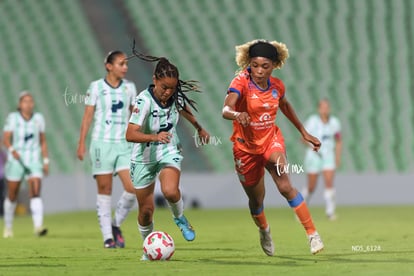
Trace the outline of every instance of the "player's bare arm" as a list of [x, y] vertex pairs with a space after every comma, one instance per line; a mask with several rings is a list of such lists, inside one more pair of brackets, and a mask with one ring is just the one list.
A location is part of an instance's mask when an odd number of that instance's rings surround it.
[[202, 144], [207, 143], [208, 143], [210, 138], [210, 134], [197, 122], [197, 120], [190, 110], [187, 105], [185, 106], [186, 110], [182, 110], [180, 111], [180, 115], [182, 116], [189, 122], [194, 126], [197, 131], [199, 137]]
[[250, 121], [250, 117], [248, 113], [246, 112], [241, 112], [235, 111], [235, 106], [239, 97], [237, 93], [229, 93], [225, 98], [224, 105], [222, 111], [222, 115], [224, 119], [230, 120], [234, 120], [238, 121], [241, 125], [245, 127], [249, 125]]
[[142, 132], [141, 130], [141, 126], [136, 124], [130, 123], [129, 122], [128, 127], [126, 133], [126, 139], [128, 142], [141, 143], [156, 142], [165, 143], [169, 143], [171, 138], [171, 133], [163, 131], [156, 134], [147, 134]]
[[93, 116], [95, 111], [95, 107], [93, 106], [86, 106], [85, 109], [81, 125], [79, 143], [78, 142], [77, 156], [79, 160], [83, 160], [86, 149], [85, 143], [86, 137], [93, 119]]
[[309, 134], [304, 127], [297, 116], [292, 106], [288, 101], [286, 98], [282, 98], [279, 103], [279, 107], [282, 112], [292, 123], [298, 130], [301, 134], [304, 140], [312, 144], [313, 145], [313, 149], [314, 151], [318, 151], [321, 145], [321, 142], [315, 137]]
[[48, 149], [45, 133], [40, 133], [40, 141], [41, 149], [43, 160], [43, 171], [45, 175], [48, 175], [49, 171], [49, 164]]
[[20, 157], [20, 156], [17, 151], [13, 148], [11, 142], [12, 136], [12, 132], [8, 131], [5, 131], [3, 135], [3, 142], [6, 149], [12, 154], [15, 159], [19, 159]]

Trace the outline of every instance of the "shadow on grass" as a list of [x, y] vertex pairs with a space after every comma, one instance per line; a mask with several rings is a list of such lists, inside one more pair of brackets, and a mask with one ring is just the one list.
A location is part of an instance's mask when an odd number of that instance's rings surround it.
[[408, 250], [406, 251], [386, 251], [370, 252], [358, 253], [336, 254], [324, 254], [323, 252], [315, 256], [276, 256], [277, 258], [285, 260], [297, 261], [304, 262], [321, 262], [344, 263], [391, 263], [395, 264], [402, 263], [400, 264], [414, 263], [414, 257], [407, 257], [406, 254], [414, 255], [414, 250]]
[[[323, 252], [317, 255], [276, 255], [272, 257], [247, 254], [241, 251], [228, 248], [198, 248], [196, 249], [187, 249], [188, 251], [223, 252], [228, 252], [228, 254], [219, 257], [216, 255], [198, 259], [198, 262], [222, 265], [267, 265], [272, 266], [276, 265], [280, 266], [295, 267], [305, 266], [318, 263], [327, 264], [331, 263], [334, 264], [400, 264], [414, 263], [414, 250], [406, 251], [384, 251], [364, 253], [331, 254]], [[186, 262], [186, 260], [174, 260], [177, 261], [181, 261]], [[194, 259], [188, 261], [194, 263]]]

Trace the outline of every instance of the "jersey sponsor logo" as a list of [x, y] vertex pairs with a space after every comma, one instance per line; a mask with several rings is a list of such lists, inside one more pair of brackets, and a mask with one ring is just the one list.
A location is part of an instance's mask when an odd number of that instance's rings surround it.
[[322, 140], [327, 140], [331, 139], [331, 136], [329, 135], [323, 135], [321, 139]]
[[24, 141], [26, 142], [34, 137], [34, 134], [32, 133], [30, 134], [26, 134], [24, 137]]
[[159, 110], [155, 109], [157, 110], [153, 110], [151, 113], [152, 117], [156, 118], [157, 117], [161, 117], [159, 118], [166, 116], [169, 118], [171, 112], [176, 113], [176, 111], [172, 111], [170, 110], [167, 112], [163, 112]]
[[175, 156], [172, 160], [177, 163], [180, 161], [180, 158], [176, 157]]
[[104, 121], [106, 122], [105, 123], [108, 125], [114, 124], [115, 125], [123, 125], [126, 123], [122, 121], [113, 121], [108, 119]]
[[275, 123], [270, 119], [272, 118], [270, 114], [266, 112], [266, 113], [261, 114], [260, 118], [259, 116], [259, 121], [252, 121], [250, 122], [250, 126], [254, 127], [255, 130], [261, 130], [270, 128]]
[[116, 103], [115, 101], [112, 101], [112, 105], [111, 110], [113, 113], [116, 113], [118, 110], [123, 108], [124, 107], [124, 103], [120, 100]]
[[168, 132], [173, 126], [173, 124], [172, 124], [168, 122], [168, 123], [161, 124], [160, 127], [159, 131], [157, 132], [159, 133], [163, 131]]
[[271, 105], [268, 103], [264, 103], [262, 106], [266, 109], [276, 108], [279, 106], [277, 104]]
[[266, 112], [267, 113], [263, 113], [259, 118], [259, 119], [261, 122], [270, 120], [271, 118], [270, 114]]
[[253, 99], [258, 99], [259, 98], [255, 93], [250, 97]]

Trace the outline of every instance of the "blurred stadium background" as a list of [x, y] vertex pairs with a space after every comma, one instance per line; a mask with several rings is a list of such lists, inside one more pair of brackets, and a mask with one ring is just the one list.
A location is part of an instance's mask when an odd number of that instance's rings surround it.
[[[414, 1], [407, 0], [137, 0], [1, 0], [0, 5], [0, 94], [0, 121], [4, 126], [5, 116], [16, 108], [18, 95], [23, 90], [29, 90], [34, 94], [38, 112], [45, 114], [51, 163], [51, 174], [45, 181], [44, 195], [46, 208], [49, 212], [71, 209], [94, 208], [95, 184], [90, 175], [89, 162], [80, 162], [75, 158], [85, 92], [90, 82], [104, 76], [103, 57], [111, 50], [119, 49], [130, 55], [132, 39], [136, 40], [138, 50], [152, 55], [166, 56], [179, 67], [182, 79], [195, 79], [201, 82], [203, 94], [193, 96], [199, 105], [198, 119], [214, 138], [212, 144], [198, 148], [193, 138], [194, 131], [187, 123], [182, 124], [180, 137], [184, 144], [183, 189], [189, 196], [214, 206], [221, 197], [233, 207], [246, 201], [234, 174], [230, 144], [231, 122], [221, 119], [221, 109], [226, 89], [237, 68], [234, 61], [234, 46], [256, 38], [276, 40], [286, 43], [289, 49], [290, 57], [282, 70], [274, 73], [285, 82], [288, 98], [302, 120], [315, 111], [318, 100], [323, 97], [330, 98], [333, 112], [342, 122], [344, 143], [343, 160], [337, 179], [339, 203], [402, 203], [413, 202], [408, 196], [414, 191], [411, 185], [414, 166], [414, 54]], [[282, 114], [276, 120], [284, 132], [290, 163], [302, 164], [304, 150], [297, 132]], [[130, 60], [128, 78], [134, 81], [139, 92], [150, 83], [153, 65], [137, 60]], [[292, 175], [297, 187], [304, 185], [304, 175]], [[401, 193], [394, 200], [390, 194], [391, 185]], [[364, 191], [376, 198], [369, 201]], [[316, 196], [315, 203], [322, 201]]]

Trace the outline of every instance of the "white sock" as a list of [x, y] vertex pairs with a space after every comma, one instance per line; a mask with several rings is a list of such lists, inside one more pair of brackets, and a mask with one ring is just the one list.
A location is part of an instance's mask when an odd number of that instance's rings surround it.
[[117, 204], [113, 221], [113, 225], [119, 227], [126, 218], [128, 214], [133, 207], [136, 201], [136, 197], [135, 194], [129, 193], [125, 191], [124, 191], [121, 196]]
[[176, 203], [172, 203], [168, 201], [167, 202], [173, 214], [173, 217], [178, 218], [182, 216], [183, 214], [184, 208], [184, 204], [182, 198], [182, 196]]
[[111, 218], [111, 196], [109, 195], [98, 194], [97, 197], [97, 213], [101, 231], [103, 236], [103, 240], [105, 241], [108, 239], [113, 239], [112, 231]]
[[31, 211], [34, 228], [35, 230], [39, 229], [43, 227], [43, 203], [41, 198], [39, 197], [35, 197], [30, 199], [30, 209]]
[[335, 211], [336, 204], [335, 203], [335, 189], [333, 188], [328, 188], [330, 189], [325, 189], [324, 194], [324, 198], [326, 202], [326, 214], [329, 216], [334, 215]]
[[308, 187], [304, 187], [301, 191], [301, 194], [304, 199], [306, 202], [307, 204], [309, 199], [310, 199], [310, 195]]
[[16, 209], [17, 201], [11, 202], [8, 197], [6, 197], [3, 204], [4, 208], [4, 223], [6, 228], [12, 229], [13, 222], [15, 210]]
[[142, 226], [137, 222], [139, 232], [140, 232], [142, 239], [142, 240], [146, 240], [145, 239], [151, 232], [153, 232], [153, 225], [154, 227], [153, 221], [150, 225], [146, 226]]

